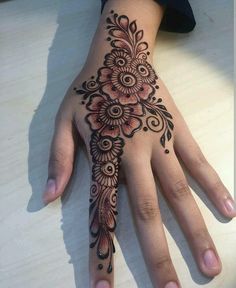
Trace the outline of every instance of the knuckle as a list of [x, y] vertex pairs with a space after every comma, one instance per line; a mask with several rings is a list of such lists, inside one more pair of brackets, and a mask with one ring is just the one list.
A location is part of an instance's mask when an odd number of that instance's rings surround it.
[[[126, 166], [130, 169], [134, 169], [138, 167], [142, 167], [145, 163], [149, 163], [150, 159], [150, 155], [147, 150], [142, 147], [141, 148], [141, 149], [136, 147], [132, 145], [133, 146], [127, 147], [124, 147], [124, 155], [122, 155], [123, 161]], [[136, 156], [139, 155], [138, 157]], [[124, 145], [126, 146], [126, 144]]]
[[200, 148], [197, 148], [197, 149], [194, 154], [193, 152], [189, 160], [190, 165], [194, 168], [198, 168], [206, 166], [208, 163], [205, 157], [201, 151], [200, 152]]
[[208, 242], [209, 236], [209, 234], [206, 228], [203, 228], [199, 229], [195, 231], [192, 232], [191, 235], [195, 242], [196, 241], [202, 243]]
[[169, 196], [177, 200], [181, 200], [183, 198], [187, 197], [190, 193], [189, 187], [187, 181], [183, 179], [180, 180], [174, 183], [175, 184], [171, 186], [169, 190]]
[[147, 221], [154, 219], [159, 213], [158, 205], [156, 199], [153, 198], [155, 197], [143, 197], [137, 202], [136, 215], [140, 220]]
[[163, 269], [168, 271], [170, 269], [168, 268], [172, 266], [172, 262], [169, 256], [167, 255], [163, 255], [162, 257], [158, 257], [153, 264], [154, 267], [158, 270]]
[[216, 176], [216, 178], [212, 183], [210, 186], [210, 189], [215, 192], [221, 191], [223, 187], [223, 183], [222, 182], [218, 176]]

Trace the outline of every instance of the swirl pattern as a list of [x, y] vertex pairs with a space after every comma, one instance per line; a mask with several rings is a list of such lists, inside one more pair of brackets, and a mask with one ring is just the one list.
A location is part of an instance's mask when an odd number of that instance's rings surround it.
[[125, 52], [121, 50], [115, 49], [113, 49], [111, 53], [107, 54], [105, 57], [104, 66], [112, 68], [112, 69], [117, 68], [123, 67], [129, 65], [132, 59], [131, 58], [128, 53]]
[[154, 132], [159, 132], [163, 130], [164, 124], [164, 120], [160, 117], [152, 116], [150, 116], [146, 118], [146, 124], [149, 129]]

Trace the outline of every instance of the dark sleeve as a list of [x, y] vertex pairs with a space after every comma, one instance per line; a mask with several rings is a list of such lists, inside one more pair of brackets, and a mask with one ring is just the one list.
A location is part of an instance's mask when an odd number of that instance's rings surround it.
[[[196, 24], [194, 16], [192, 9], [188, 0], [153, 0], [159, 3], [161, 5], [165, 5], [166, 7], [165, 13], [162, 20], [160, 28], [162, 30], [170, 32], [185, 33], [189, 32], [193, 30]], [[104, 6], [107, 1], [108, 0], [100, 0], [102, 1], [101, 12], [103, 11]]]

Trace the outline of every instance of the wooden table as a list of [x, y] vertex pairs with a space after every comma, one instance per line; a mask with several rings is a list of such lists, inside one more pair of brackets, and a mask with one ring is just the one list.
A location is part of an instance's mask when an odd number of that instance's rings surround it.
[[[100, 2], [96, 0], [70, 0], [66, 1], [52, 0], [20, 0], [0, 2], [0, 85], [1, 89], [0, 106], [1, 139], [0, 144], [0, 181], [1, 185], [0, 202], [1, 224], [0, 251], [0, 288], [59, 288], [88, 287], [88, 211], [89, 171], [87, 159], [84, 150], [79, 154], [73, 180], [64, 198], [44, 208], [41, 199], [42, 192], [47, 174], [47, 161], [55, 114], [67, 88], [83, 64], [100, 14]], [[173, 96], [198, 142], [210, 162], [215, 168], [232, 194], [233, 191], [233, 0], [200, 0], [192, 2], [198, 26], [191, 34], [181, 35], [160, 32], [155, 53], [155, 65]], [[215, 209], [192, 179], [189, 179], [192, 189], [217, 247], [223, 263], [223, 272], [211, 281], [200, 274], [192, 257], [183, 235], [165, 202], [161, 196], [161, 210], [173, 261], [184, 287], [236, 288], [236, 228], [235, 221], [226, 222]], [[115, 277], [116, 287], [125, 288], [139, 287], [144, 288], [151, 286], [132, 225], [131, 215], [127, 206], [126, 188], [121, 186], [119, 194], [119, 217], [115, 243], [117, 249], [115, 261]]]

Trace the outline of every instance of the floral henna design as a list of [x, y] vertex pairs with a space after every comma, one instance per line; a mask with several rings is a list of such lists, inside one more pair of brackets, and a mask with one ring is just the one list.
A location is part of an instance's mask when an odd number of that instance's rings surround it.
[[119, 167], [125, 142], [124, 139], [133, 137], [136, 131], [143, 129], [143, 131], [151, 131], [161, 133], [160, 138], [160, 143], [163, 148], [165, 153], [169, 153], [169, 149], [165, 149], [167, 143], [172, 137], [172, 131], [174, 128], [171, 115], [163, 104], [161, 98], [155, 96], [159, 87], [157, 83], [158, 78], [151, 65], [146, 61], [149, 54], [147, 42], [143, 41], [143, 30], [137, 30], [136, 20], [131, 22], [127, 16], [123, 15], [119, 16], [111, 10], [111, 16], [106, 19], [108, 34], [107, 41], [109, 41], [112, 48], [110, 52], [105, 55], [103, 65], [97, 72], [97, 76], [92, 76], [90, 80], [84, 82], [80, 88], [74, 88], [77, 94], [82, 96], [81, 104], [86, 106], [88, 113], [85, 119], [89, 126], [92, 132], [90, 142], [90, 153], [92, 157], [93, 164], [92, 169], [92, 179], [94, 183], [91, 187], [90, 192], [90, 233], [93, 239], [90, 248], [96, 247], [98, 258], [102, 261], [98, 265], [98, 269], [103, 269], [102, 260], [109, 259], [107, 270], [108, 274], [112, 272], [112, 256], [115, 251], [115, 247], [112, 238], [111, 233], [115, 231], [117, 210], [116, 209], [117, 198], [118, 176]]

